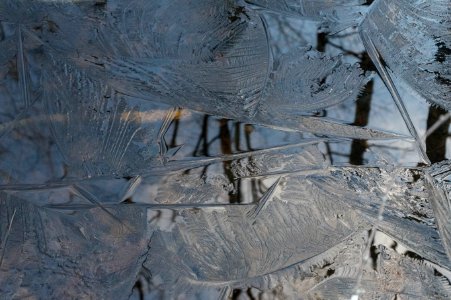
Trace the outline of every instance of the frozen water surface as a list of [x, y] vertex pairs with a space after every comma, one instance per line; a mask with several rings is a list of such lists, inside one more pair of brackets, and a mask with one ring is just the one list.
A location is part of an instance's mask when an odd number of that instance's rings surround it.
[[450, 13], [448, 0], [347, 1], [311, 0], [294, 1], [242, 0], [157, 1], [83, 0], [0, 0], [0, 299], [445, 299], [451, 297], [451, 171], [449, 133], [450, 113]]

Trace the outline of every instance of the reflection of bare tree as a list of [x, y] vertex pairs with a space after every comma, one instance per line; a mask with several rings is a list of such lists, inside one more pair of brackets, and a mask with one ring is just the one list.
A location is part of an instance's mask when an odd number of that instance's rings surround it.
[[240, 145], [241, 134], [240, 130], [241, 126], [241, 122], [236, 122], [234, 127], [235, 129], [234, 138], [235, 146], [237, 151], [242, 151]]
[[[370, 80], [365, 86], [363, 91], [359, 96], [356, 102], [356, 109], [355, 114], [354, 125], [359, 126], [367, 126], [371, 107], [371, 101], [373, 92], [374, 82], [373, 80]], [[350, 159], [350, 163], [356, 165], [361, 165], [365, 163], [363, 157], [368, 145], [366, 140], [353, 140], [351, 147]], [[364, 71], [375, 70], [371, 60], [365, 51], [361, 56], [360, 65]]]
[[[326, 50], [326, 46], [328, 42], [327, 34], [326, 34], [322, 32], [318, 32], [320, 33], [317, 33], [317, 48], [316, 46], [317, 51], [321, 52], [325, 52]], [[325, 142], [326, 149], [328, 160], [329, 158], [329, 163], [331, 164], [333, 163], [332, 152], [330, 145], [328, 142]], [[327, 116], [327, 112], [328, 111], [324, 110], [324, 116]]]
[[[365, 71], [375, 71], [375, 69], [367, 53], [368, 52], [358, 53], [352, 51], [341, 45], [335, 43], [329, 39], [327, 34], [320, 32], [317, 35], [317, 45], [316, 49], [320, 52], [326, 52], [326, 46], [328, 45], [339, 50], [344, 54], [359, 60], [361, 68]], [[367, 126], [371, 107], [371, 100], [373, 92], [374, 83], [372, 79], [365, 85], [364, 89], [357, 99], [354, 121], [353, 125], [360, 126]], [[352, 143], [349, 158], [350, 163], [356, 165], [360, 165], [364, 164], [364, 153], [368, 147], [367, 140], [353, 140]], [[346, 37], [346, 35], [352, 35], [356, 33], [352, 32], [343, 34], [339, 37]], [[327, 152], [331, 154], [330, 146], [327, 142], [326, 144]], [[348, 155], [335, 152], [332, 154], [342, 156], [348, 156]], [[331, 164], [332, 162], [332, 156], [328, 155], [331, 157]]]
[[[250, 195], [252, 196], [252, 201], [250, 202], [256, 202], [263, 193], [262, 191], [261, 193], [261, 185], [262, 181], [260, 179], [252, 178], [250, 183], [251, 185], [251, 191]], [[246, 146], [248, 151], [253, 151], [254, 149], [251, 144], [251, 135], [254, 130], [254, 129], [253, 125], [249, 124], [245, 124], [244, 126], [245, 138]], [[249, 163], [253, 162], [253, 156], [249, 157]]]
[[[448, 129], [450, 124], [450, 120], [448, 117], [437, 129], [429, 134], [426, 139], [426, 151], [427, 155], [432, 163], [438, 162], [444, 160], [446, 156], [446, 143], [448, 135]], [[429, 112], [427, 122], [427, 129], [431, 128], [435, 123], [439, 121], [441, 116], [442, 116], [448, 113], [439, 107], [431, 106]]]
[[[230, 155], [239, 152], [256, 150], [251, 146], [251, 135], [254, 130], [253, 125], [239, 122], [233, 122], [227, 119], [220, 119], [215, 122], [209, 122], [211, 116], [204, 114], [199, 136], [194, 146], [192, 154], [195, 157], [210, 157], [210, 147], [217, 141], [219, 141], [220, 152], [224, 155]], [[231, 160], [222, 162], [224, 174], [229, 182], [233, 184], [234, 189], [229, 192], [229, 199], [230, 203], [241, 203], [243, 200], [242, 196], [243, 190], [243, 182], [241, 178], [235, 178]], [[259, 194], [259, 179], [250, 179], [250, 187], [252, 191], [253, 200], [257, 199], [254, 196]], [[219, 125], [218, 132], [214, 137], [208, 136], [215, 124]], [[172, 139], [172, 143], [175, 147], [178, 131], [174, 128]], [[207, 173], [208, 165], [203, 167], [201, 175], [204, 179]], [[184, 174], [188, 174], [191, 170], [186, 170]], [[173, 120], [174, 127], [177, 120]], [[246, 159], [253, 161], [251, 157]]]
[[[212, 141], [208, 142], [208, 130], [209, 122], [208, 124], [209, 116], [210, 115], [204, 115], [201, 128], [201, 132], [194, 148], [193, 153], [192, 155], [195, 157], [199, 155], [199, 149], [201, 148], [200, 155], [209, 157], [209, 153], [208, 148]], [[204, 176], [206, 173], [208, 166], [208, 165], [203, 168], [202, 175]], [[189, 173], [189, 170], [187, 170], [186, 173]]]
[[327, 34], [323, 32], [319, 32], [317, 35], [317, 48], [316, 46], [317, 51], [321, 52], [325, 52], [326, 48], [326, 45], [328, 42]]
[[247, 149], [248, 151], [252, 151], [254, 150], [252, 146], [251, 145], [251, 133], [253, 132], [254, 128], [251, 124], [245, 124], [244, 127], [245, 133], [245, 137]]
[[[354, 125], [361, 126], [365, 126], [368, 124], [368, 120], [370, 112], [371, 104], [371, 100], [373, 91], [374, 81], [372, 80], [366, 84], [362, 94], [358, 98], [356, 103], [356, 107]], [[354, 139], [351, 146], [350, 163], [356, 165], [360, 165], [364, 164], [364, 153], [368, 147], [367, 140], [358, 140]]]
[[197, 142], [193, 152], [193, 156], [197, 156], [200, 148], [202, 144], [202, 146], [200, 154], [204, 156], [209, 156], [208, 147], [209, 143], [208, 142], [208, 123], [209, 115], [205, 115], [203, 119], [202, 126], [201, 134], [200, 134]]
[[176, 147], [177, 145], [176, 139], [177, 137], [179, 126], [182, 110], [180, 109], [178, 109], [175, 114], [173, 121], [172, 120], [174, 127], [173, 133], [170, 144], [170, 148]]
[[251, 133], [252, 133], [254, 129], [253, 125], [249, 124], [244, 124], [240, 122], [236, 122], [235, 125], [235, 130], [234, 137], [235, 147], [237, 152], [243, 151], [243, 149], [241, 149], [241, 144], [240, 144], [242, 140], [241, 133], [241, 129], [245, 130], [244, 131], [244, 140], [246, 144], [246, 151], [252, 151], [254, 150], [252, 146], [251, 145]]
[[[221, 150], [222, 154], [228, 155], [232, 154], [232, 140], [229, 128], [227, 119], [219, 119], [219, 130], [220, 142]], [[229, 192], [229, 199], [230, 203], [240, 203], [240, 189], [241, 191], [240, 184], [240, 180], [235, 181], [230, 160], [223, 162], [224, 173], [231, 183], [232, 182], [234, 185], [234, 191]]]

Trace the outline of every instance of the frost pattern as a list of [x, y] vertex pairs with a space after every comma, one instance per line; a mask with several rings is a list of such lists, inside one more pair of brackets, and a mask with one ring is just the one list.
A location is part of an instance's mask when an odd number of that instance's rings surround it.
[[450, 22], [449, 2], [440, 0], [434, 1], [392, 1], [377, 0], [371, 7], [370, 11], [361, 26], [361, 31], [368, 35], [384, 62], [396, 76], [404, 80], [426, 99], [431, 102], [447, 109], [451, 107], [449, 103], [450, 86], [450, 55], [451, 43], [450, 36], [445, 33], [449, 30]]
[[[145, 264], [159, 276], [153, 283], [166, 298], [172, 293], [189, 295], [203, 289], [218, 289], [251, 286], [260, 290], [275, 288], [278, 282], [287, 280], [293, 284], [307, 270], [326, 265], [333, 270], [334, 277], [325, 276], [321, 285], [308, 287], [310, 283], [304, 280], [296, 289], [301, 288], [305, 296], [318, 290], [326, 297], [334, 292], [348, 296], [355, 287], [358, 270], [354, 267], [335, 267], [338, 262], [328, 263], [336, 257], [344, 254], [368, 239], [359, 237], [374, 224], [379, 223], [377, 229], [424, 257], [430, 264], [422, 266], [408, 258], [403, 261], [422, 272], [442, 267], [449, 269], [450, 263], [435, 231], [425, 222], [408, 219], [409, 203], [415, 196], [406, 192], [403, 185], [407, 182], [399, 182], [391, 192], [386, 191], [395, 176], [405, 172], [403, 180], [409, 181], [409, 171], [400, 170], [389, 173], [377, 171], [358, 171], [350, 169], [342, 169], [321, 174], [284, 176], [276, 181], [277, 191], [274, 185], [268, 188], [262, 199], [269, 195], [271, 199], [255, 219], [254, 208], [247, 206], [174, 210], [174, 227], [169, 231], [162, 230], [154, 234], [154, 245], [159, 250]], [[394, 290], [379, 291], [374, 283], [384, 279], [372, 271], [365, 276], [363, 286], [368, 294], [394, 293]], [[408, 280], [398, 277], [402, 286], [395, 289], [408, 294], [412, 292], [428, 297], [430, 292], [427, 286], [409, 285]], [[390, 198], [384, 213], [382, 222], [378, 222], [378, 193], [388, 193]], [[372, 268], [392, 268], [391, 262], [383, 267], [384, 250], [399, 258], [399, 254], [390, 249], [375, 245], [381, 256]], [[440, 293], [446, 294], [446, 286], [434, 283]], [[170, 256], [174, 262], [169, 270], [164, 258]], [[410, 271], [405, 268], [402, 272], [407, 276]], [[387, 289], [387, 283], [380, 282], [383, 287]], [[333, 292], [325, 290], [329, 284]], [[278, 247], [282, 240], [284, 247]], [[215, 252], [213, 257], [207, 253]]]
[[[405, 82], [429, 101], [449, 109], [449, 40], [446, 34], [450, 16], [445, 1], [344, 1], [193, 1], [80, 1], [2, 0], [0, 10], [0, 298], [153, 298], [269, 298], [344, 299], [445, 298], [451, 296], [450, 162], [430, 163], [417, 121], [409, 112], [399, 79]], [[384, 109], [399, 127], [389, 131], [383, 121], [371, 122], [370, 102]], [[415, 152], [414, 165], [403, 165], [402, 158]], [[293, 28], [289, 18], [298, 20], [303, 28]], [[429, 134], [441, 124], [428, 127]], [[391, 94], [393, 103], [382, 98]]]
[[312, 0], [304, 0], [296, 1], [292, 0], [284, 1], [258, 0], [246, 0], [250, 3], [261, 7], [271, 11], [286, 14], [292, 14], [300, 17], [318, 21], [322, 23], [323, 30], [334, 32], [340, 31], [348, 27], [357, 25], [362, 16], [366, 12], [366, 8], [362, 5], [366, 3], [360, 0], [346, 1], [336, 1], [322, 0], [318, 1]]
[[[176, 106], [185, 106], [189, 108], [230, 118], [238, 118], [248, 122], [302, 131], [360, 138], [396, 138], [393, 134], [371, 130], [351, 129], [345, 125], [325, 119], [312, 120], [301, 117], [284, 122], [281, 118], [275, 118], [267, 113], [267, 106], [277, 99], [271, 97], [281, 89], [286, 92], [278, 95], [277, 103], [283, 103], [281, 115], [288, 109], [300, 113], [327, 107], [349, 99], [354, 99], [368, 79], [357, 66], [340, 65], [339, 58], [331, 59], [311, 51], [305, 57], [306, 64], [302, 65], [303, 72], [285, 69], [288, 64], [302, 64], [302, 61], [294, 61], [294, 52], [291, 56], [279, 58], [272, 56], [262, 16], [245, 7], [206, 1], [190, 8], [198, 18], [189, 18], [189, 26], [174, 27], [164, 24], [169, 20], [164, 18], [178, 2], [159, 5], [135, 1], [138, 15], [133, 15], [123, 3], [109, 3], [106, 9], [109, 13], [99, 13], [95, 5], [66, 3], [41, 4], [50, 6], [51, 16], [40, 16], [42, 8], [36, 5], [36, 13], [26, 21], [36, 25], [23, 28], [30, 40], [40, 42], [51, 55], [70, 62], [73, 67], [79, 68], [121, 93], [154, 101], [158, 100]], [[16, 23], [22, 21], [5, 15], [11, 10], [20, 11], [22, 2], [6, 1], [0, 13], [6, 20]], [[279, 83], [272, 80], [272, 73], [292, 72], [291, 85], [278, 87]], [[188, 23], [189, 12], [176, 10], [181, 16], [180, 24]], [[300, 98], [296, 93], [301, 86], [310, 88], [304, 91], [310, 96]], [[343, 90], [332, 97], [326, 97], [335, 89]], [[324, 69], [323, 74], [316, 74], [318, 66]], [[205, 43], [193, 43], [193, 36]], [[77, 34], [73, 32], [74, 28], [82, 28]], [[68, 19], [68, 15], [80, 17]], [[75, 35], [78, 39], [67, 39]], [[278, 109], [271, 104], [271, 110]], [[158, 21], [149, 23], [152, 18]], [[27, 6], [27, 12], [33, 9]]]
[[[38, 208], [25, 200], [2, 194], [1, 207], [1, 231], [10, 226], [9, 236], [6, 242], [2, 244], [1, 289], [2, 297], [8, 298], [33, 296], [41, 298], [70, 297], [113, 297], [126, 298], [129, 292], [128, 287], [133, 284], [134, 276], [138, 271], [147, 251], [148, 236], [146, 236], [145, 211], [118, 207], [115, 212], [132, 230], [128, 231], [121, 225], [108, 218], [100, 209], [72, 214], [64, 214]], [[53, 284], [48, 283], [50, 277], [54, 277]], [[37, 272], [29, 270], [39, 270], [40, 276], [36, 276]]]
[[449, 162], [445, 162], [434, 166], [429, 170], [430, 177], [428, 177], [429, 183], [429, 187], [431, 191], [431, 203], [435, 213], [437, 224], [439, 228], [441, 238], [445, 247], [448, 258], [451, 258], [451, 225], [448, 215], [449, 217], [451, 206], [449, 195], [451, 189], [448, 176], [450, 171]]

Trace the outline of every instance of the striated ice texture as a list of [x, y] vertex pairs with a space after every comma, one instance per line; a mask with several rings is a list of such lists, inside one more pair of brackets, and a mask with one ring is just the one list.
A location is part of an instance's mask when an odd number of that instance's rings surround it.
[[449, 113], [437, 107], [449, 109], [449, 4], [445, 1], [328, 1], [201, 0], [197, 1], [87, 0], [0, 0], [0, 299], [445, 299], [451, 297], [451, 169], [448, 140]]
[[378, 0], [372, 5], [369, 13], [361, 25], [361, 33], [369, 38], [367, 43], [371, 43], [381, 58], [383, 64], [387, 65], [395, 76], [405, 81], [410, 85], [427, 100], [446, 109], [451, 108], [450, 100], [451, 88], [451, 66], [450, 62], [451, 50], [451, 40], [449, 32], [451, 24], [451, 14], [449, 2], [440, 0], [428, 1], [419, 0], [413, 1], [388, 1]]

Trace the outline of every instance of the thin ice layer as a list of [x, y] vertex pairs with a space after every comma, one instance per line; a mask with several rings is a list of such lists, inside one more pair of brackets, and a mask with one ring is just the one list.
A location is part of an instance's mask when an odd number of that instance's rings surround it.
[[366, 1], [358, 0], [347, 1], [313, 0], [303, 0], [299, 1], [293, 0], [283, 1], [261, 0], [247, 0], [247, 2], [262, 8], [270, 12], [274, 12], [291, 15], [320, 22], [323, 30], [331, 32], [337, 32], [347, 28], [348, 27], [357, 25], [366, 12], [367, 8], [363, 5]]
[[436, 222], [439, 229], [442, 242], [445, 247], [448, 257], [451, 261], [451, 223], [450, 219], [451, 215], [451, 203], [450, 199], [451, 185], [451, 181], [449, 177], [451, 174], [451, 169], [449, 165], [449, 161], [444, 161], [429, 167], [427, 179], [428, 179], [427, 183], [430, 193], [430, 200], [435, 213]]
[[[260, 290], [272, 289], [280, 284], [309, 293], [330, 297], [333, 293], [349, 297], [356, 293], [392, 297], [397, 293], [413, 293], [427, 297], [437, 292], [443, 295], [447, 294], [444, 274], [449, 275], [450, 264], [436, 230], [428, 218], [416, 219], [410, 216], [425, 214], [431, 215], [431, 208], [426, 200], [427, 192], [420, 192], [424, 181], [414, 181], [410, 170], [381, 171], [377, 170], [356, 170], [344, 168], [317, 174], [283, 176], [267, 189], [260, 202], [253, 205], [233, 205], [185, 208], [174, 206], [170, 224], [163, 225], [163, 212], [152, 210], [151, 225], [156, 230], [152, 244], [157, 254], [149, 257], [145, 265], [152, 274], [152, 286], [166, 295], [193, 295], [203, 290], [218, 290], [254, 287]], [[372, 240], [362, 239], [361, 235], [364, 230], [379, 231], [392, 238], [395, 251], [398, 243], [408, 248], [397, 253], [388, 248], [370, 244]], [[411, 284], [411, 279], [423, 272], [428, 284], [420, 285]], [[362, 262], [365, 246], [377, 256]], [[380, 215], [381, 197], [387, 197], [384, 209]], [[307, 275], [302, 273], [317, 268], [326, 270]], [[312, 284], [308, 277], [318, 277], [316, 284]], [[397, 279], [396, 288], [388, 283]], [[164, 262], [168, 257], [172, 264]], [[388, 253], [393, 256], [393, 260], [389, 259]]]
[[[11, 10], [25, 9], [20, 5], [8, 1], [0, 8], [0, 14], [10, 22], [22, 23], [24, 40], [42, 43], [46, 54], [65, 62], [95, 80], [99, 80], [121, 93], [227, 117], [287, 129], [358, 138], [396, 138], [396, 135], [363, 128], [356, 128], [327, 119], [291, 118], [286, 121], [268, 114], [268, 110], [276, 112], [280, 107], [273, 102], [282, 103], [280, 115], [289, 110], [300, 113], [321, 109], [356, 97], [367, 79], [357, 65], [353, 66], [340, 65], [339, 58], [330, 58], [300, 49], [303, 58], [299, 61], [294, 54], [281, 58], [273, 58], [270, 52], [264, 23], [259, 15], [251, 9], [229, 2], [206, 1], [189, 7], [192, 15], [183, 10], [172, 8], [187, 5], [178, 1], [161, 4], [136, 1], [129, 5], [114, 1], [102, 6], [87, 3], [40, 3], [45, 7], [49, 6], [50, 12], [45, 17], [40, 15], [39, 2], [34, 3], [29, 10], [36, 10], [36, 14], [24, 20], [15, 13], [7, 14]], [[305, 87], [306, 97], [298, 97], [299, 87]], [[324, 68], [324, 72], [318, 80], [315, 68]], [[334, 97], [328, 94], [333, 90], [341, 91]], [[284, 94], [274, 96], [279, 90], [285, 90]], [[290, 64], [299, 67], [287, 69]]]
[[367, 16], [360, 26], [360, 30], [363, 35], [368, 36], [382, 60], [395, 76], [403, 80], [413, 87], [416, 91], [429, 101], [447, 109], [451, 108], [449, 96], [451, 92], [450, 56], [451, 42], [448, 32], [449, 31], [451, 15], [449, 9], [449, 1], [444, 0], [426, 1], [419, 0], [415, 1], [394, 1], [378, 0], [373, 3]]
[[141, 209], [124, 207], [115, 209], [114, 213], [124, 222], [119, 223], [100, 209], [72, 212], [65, 214], [35, 206], [23, 199], [0, 193], [0, 235], [2, 239], [0, 275], [0, 293], [3, 298], [20, 298], [33, 297], [50, 299], [55, 298], [127, 298], [147, 252], [149, 239], [146, 233], [146, 213]]

